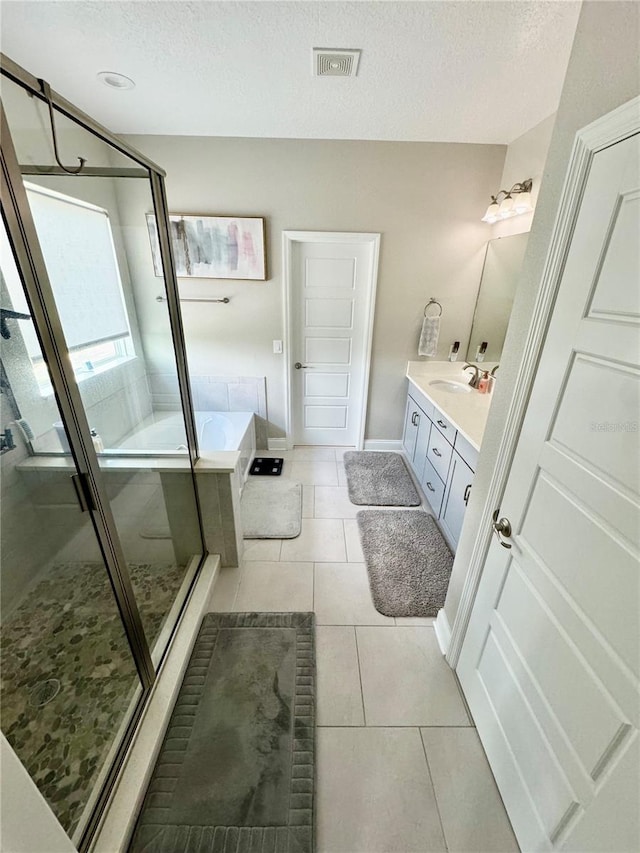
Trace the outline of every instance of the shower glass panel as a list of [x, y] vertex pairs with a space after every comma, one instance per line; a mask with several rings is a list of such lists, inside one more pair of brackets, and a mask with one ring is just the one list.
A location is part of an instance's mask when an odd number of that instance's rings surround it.
[[[64, 334], [65, 341], [96, 448], [119, 537], [154, 663], [158, 664], [204, 552], [166, 296], [164, 276], [155, 238], [152, 189], [148, 170], [56, 111], [55, 120], [61, 158], [73, 168], [81, 155], [88, 162], [80, 175], [58, 174], [52, 152], [50, 124], [46, 104], [11, 83], [3, 85], [3, 97], [30, 208]], [[48, 432], [34, 441], [35, 453], [64, 454], [68, 447], [61, 425], [51, 421]], [[32, 341], [26, 340], [32, 371], [43, 398], [51, 394], [46, 368]]]
[[142, 688], [90, 514], [81, 510], [71, 477], [78, 472], [70, 452], [44, 458], [34, 453], [34, 444], [45, 448], [67, 434], [61, 429], [58, 434], [51, 425], [61, 419], [55, 396], [43, 393], [33, 367], [34, 356], [43, 358], [2, 220], [0, 222], [0, 305], [5, 312], [0, 349], [0, 423], [2, 427], [0, 537], [2, 568], [0, 574], [0, 697], [3, 733], [66, 831], [78, 840], [114, 754], [142, 696]]

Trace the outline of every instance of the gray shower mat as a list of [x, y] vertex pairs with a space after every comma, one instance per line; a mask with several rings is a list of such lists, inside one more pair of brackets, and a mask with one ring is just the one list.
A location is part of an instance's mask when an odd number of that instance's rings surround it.
[[286, 539], [298, 537], [301, 531], [302, 507], [302, 484], [286, 479], [277, 479], [269, 477], [264, 479], [258, 478], [249, 479], [245, 485], [241, 500], [241, 508], [243, 535], [245, 539]]
[[420, 511], [394, 510], [365, 510], [357, 513], [357, 521], [375, 608], [384, 615], [398, 617], [435, 617], [444, 604], [453, 562], [453, 557], [432, 516]]
[[350, 451], [343, 454], [350, 501], [354, 504], [366, 506], [420, 506], [420, 499], [402, 456], [398, 453], [365, 451]]
[[312, 853], [314, 846], [314, 776], [315, 666], [313, 613], [212, 613], [205, 616], [176, 702], [128, 853], [184, 853], [188, 851], [208, 851]]

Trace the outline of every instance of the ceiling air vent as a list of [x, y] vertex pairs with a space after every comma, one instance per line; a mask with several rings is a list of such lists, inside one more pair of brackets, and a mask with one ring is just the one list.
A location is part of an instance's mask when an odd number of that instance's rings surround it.
[[314, 76], [323, 77], [355, 77], [357, 74], [361, 51], [358, 49], [347, 49], [313, 48], [313, 72]]

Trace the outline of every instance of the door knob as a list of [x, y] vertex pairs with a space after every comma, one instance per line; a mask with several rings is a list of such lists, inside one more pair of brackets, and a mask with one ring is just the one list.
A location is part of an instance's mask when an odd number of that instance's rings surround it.
[[305, 369], [309, 366], [303, 364], [299, 362], [296, 362], [294, 365], [295, 369]]
[[504, 541], [502, 537], [506, 539], [510, 538], [512, 534], [512, 529], [510, 521], [505, 517], [498, 519], [499, 509], [496, 509], [493, 515], [492, 527], [501, 545], [507, 549], [511, 549], [512, 545]]

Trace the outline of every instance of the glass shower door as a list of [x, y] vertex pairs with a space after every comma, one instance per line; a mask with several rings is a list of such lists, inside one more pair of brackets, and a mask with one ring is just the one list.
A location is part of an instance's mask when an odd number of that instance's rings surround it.
[[[166, 289], [163, 274], [169, 257], [163, 188], [159, 170], [141, 155], [129, 159], [116, 140], [80, 112], [62, 102], [56, 123], [62, 156], [77, 148], [91, 165], [74, 177], [61, 163], [43, 94], [45, 87], [3, 58], [1, 157], [3, 239], [0, 390], [1, 394], [2, 530], [3, 732], [80, 851], [87, 850], [204, 551], [193, 469], [197, 453], [175, 284]], [[147, 215], [160, 222], [161, 256], [154, 265], [147, 227]]]
[[[159, 663], [204, 552], [183, 404], [179, 391], [177, 358], [172, 336], [162, 260], [152, 249], [149, 230], [156, 222], [151, 172], [62, 115], [56, 115], [57, 134], [66, 141], [66, 149], [85, 156], [92, 169], [72, 176], [56, 167], [39, 133], [16, 133], [16, 151], [21, 167], [23, 184], [49, 280], [55, 309], [60, 318], [67, 353], [92, 435], [104, 486], [154, 664]], [[9, 89], [9, 124], [48, 127], [46, 106], [16, 87]], [[41, 393], [48, 394], [48, 379], [36, 351], [29, 353]], [[62, 432], [46, 447], [39, 445], [36, 450], [63, 454], [66, 440]]]
[[[51, 424], [62, 421], [55, 395], [41, 395], [27, 345], [43, 357], [27, 304], [17, 306], [11, 294], [21, 292], [22, 285], [2, 221], [0, 232], [0, 305], [3, 311], [0, 353], [1, 494], [0, 543], [2, 566], [0, 573], [0, 701], [2, 708], [2, 731], [69, 836], [79, 839], [90, 815], [96, 795], [138, 707], [143, 690], [90, 513], [81, 511], [78, 495], [79, 472], [71, 452], [42, 457], [35, 455], [34, 444], [55, 440]], [[69, 446], [66, 430], [60, 425], [58, 433]]]

